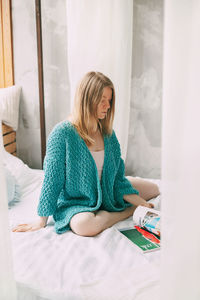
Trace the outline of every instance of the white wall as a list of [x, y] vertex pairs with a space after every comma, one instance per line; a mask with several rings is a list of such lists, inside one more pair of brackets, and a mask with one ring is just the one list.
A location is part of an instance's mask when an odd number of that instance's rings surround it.
[[163, 25], [163, 0], [134, 0], [133, 35], [133, 53], [132, 76], [132, 91], [128, 147], [126, 166], [127, 174], [132, 175], [151, 178], [160, 178], [161, 168], [161, 114], [162, 82], [162, 55]]

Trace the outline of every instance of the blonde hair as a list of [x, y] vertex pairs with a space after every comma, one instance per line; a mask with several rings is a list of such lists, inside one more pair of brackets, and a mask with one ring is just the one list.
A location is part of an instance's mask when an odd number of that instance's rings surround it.
[[[97, 125], [101, 131], [103, 135], [109, 135], [112, 133], [112, 129], [114, 117], [115, 105], [115, 92], [113, 84], [110, 79], [100, 72], [96, 72], [92, 71], [87, 73], [82, 79], [79, 84], [76, 91], [75, 98], [75, 102], [74, 109], [72, 115], [72, 123], [76, 128], [79, 134], [89, 146], [95, 142], [90, 135], [93, 132]], [[108, 87], [112, 89], [112, 98], [110, 104], [110, 108], [107, 113], [106, 117], [103, 119], [97, 119], [97, 107], [101, 100], [103, 93], [104, 87]]]

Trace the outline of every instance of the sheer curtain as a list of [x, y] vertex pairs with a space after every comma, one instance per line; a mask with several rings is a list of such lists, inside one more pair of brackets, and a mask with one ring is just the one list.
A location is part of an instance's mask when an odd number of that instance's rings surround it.
[[92, 70], [102, 72], [106, 75], [111, 78], [115, 86], [116, 92], [116, 110], [114, 126], [122, 148], [122, 154], [125, 159], [126, 154], [128, 134], [130, 103], [131, 69], [132, 51], [132, 31], [133, 9], [133, 1], [131, 0], [68, 0], [67, 5], [68, 54], [68, 59], [69, 73], [71, 88], [71, 103], [73, 103], [74, 93], [77, 83], [85, 73]]
[[162, 209], [162, 240], [163, 244], [162, 255], [162, 300], [189, 299], [196, 300], [200, 300], [200, 228], [199, 224], [200, 204], [200, 194], [199, 190], [200, 180], [200, 140], [199, 136], [200, 120], [200, 87], [199, 83], [200, 73], [200, 2], [197, 0], [186, 1], [188, 0], [165, 0], [164, 47], [164, 76], [163, 80], [164, 86], [163, 110], [162, 179], [163, 184]]
[[16, 300], [16, 288], [14, 278], [12, 262], [12, 256], [10, 238], [10, 232], [8, 218], [8, 210], [6, 190], [4, 172], [3, 174], [2, 153], [2, 142], [1, 121], [0, 123], [0, 299], [9, 300]]

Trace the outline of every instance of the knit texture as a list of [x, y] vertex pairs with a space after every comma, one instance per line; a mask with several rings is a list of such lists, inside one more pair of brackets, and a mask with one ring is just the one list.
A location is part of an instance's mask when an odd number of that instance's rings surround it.
[[111, 136], [104, 136], [104, 162], [101, 180], [99, 180], [97, 168], [94, 160], [87, 146], [84, 141], [79, 135], [77, 131], [71, 123], [67, 121], [63, 121], [55, 126], [48, 138], [47, 148], [44, 163], [44, 168], [45, 174], [40, 196], [38, 207], [38, 216], [48, 216], [53, 215], [55, 222], [55, 231], [60, 234], [70, 229], [69, 223], [71, 219], [75, 214], [88, 211], [91, 212], [100, 209], [106, 210], [111, 212], [121, 211], [132, 205], [123, 200], [123, 194], [138, 194], [137, 190], [133, 188], [129, 181], [125, 178], [125, 171], [124, 162], [121, 156], [120, 146], [114, 131]]

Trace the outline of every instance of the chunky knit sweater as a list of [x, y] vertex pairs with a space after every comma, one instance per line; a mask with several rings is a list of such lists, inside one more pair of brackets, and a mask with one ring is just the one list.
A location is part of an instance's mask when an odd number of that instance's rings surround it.
[[69, 121], [63, 121], [55, 126], [48, 138], [47, 149], [44, 164], [44, 168], [45, 174], [38, 207], [38, 216], [48, 216], [53, 215], [55, 222], [55, 232], [62, 233], [70, 229], [69, 223], [71, 219], [75, 214], [88, 211], [90, 212], [102, 209], [112, 212], [121, 211], [132, 205], [123, 200], [123, 195], [128, 194], [138, 194], [138, 191], [134, 189], [130, 183], [126, 178], [124, 172], [125, 171], [124, 162], [121, 156], [120, 146], [118, 141], [114, 132], [109, 136], [104, 136], [104, 162], [101, 180], [99, 178], [95, 162], [87, 146], [84, 141], [79, 135], [74, 126]]

